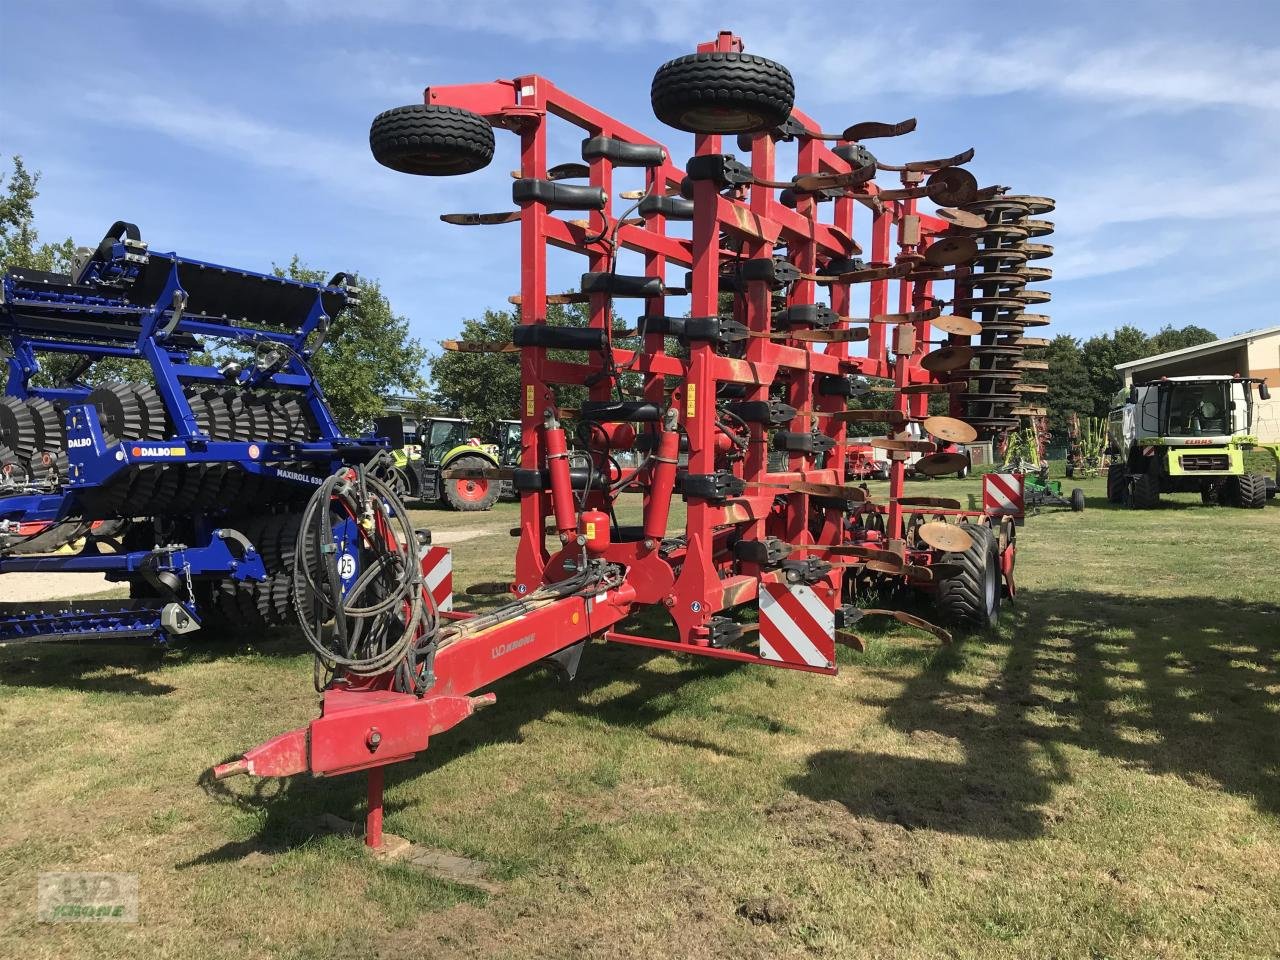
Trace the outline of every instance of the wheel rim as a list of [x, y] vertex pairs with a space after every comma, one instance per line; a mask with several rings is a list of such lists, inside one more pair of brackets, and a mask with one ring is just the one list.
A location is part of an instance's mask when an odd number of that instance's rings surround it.
[[996, 605], [999, 575], [997, 566], [994, 557], [989, 557], [984, 587], [986, 609], [989, 615], [994, 612]]
[[758, 114], [737, 108], [719, 107], [703, 107], [682, 112], [681, 120], [689, 129], [714, 133], [729, 133], [748, 132], [761, 129], [765, 124], [763, 117]]
[[455, 482], [455, 490], [459, 499], [468, 502], [480, 502], [486, 499], [489, 491], [489, 481], [484, 479], [462, 479]]

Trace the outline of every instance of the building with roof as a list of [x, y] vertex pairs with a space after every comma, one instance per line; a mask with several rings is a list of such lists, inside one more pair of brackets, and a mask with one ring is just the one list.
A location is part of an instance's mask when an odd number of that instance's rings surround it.
[[1280, 443], [1280, 325], [1115, 365], [1115, 370], [1122, 376], [1125, 389], [1132, 384], [1143, 384], [1162, 377], [1220, 375], [1238, 375], [1265, 379], [1272, 392], [1272, 400], [1259, 400], [1255, 389], [1254, 434], [1264, 443]]

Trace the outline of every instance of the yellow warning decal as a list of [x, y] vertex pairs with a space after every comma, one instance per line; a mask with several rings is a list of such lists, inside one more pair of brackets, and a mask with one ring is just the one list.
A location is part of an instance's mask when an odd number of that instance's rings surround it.
[[696, 415], [696, 385], [690, 382], [686, 387], [687, 394], [686, 407], [686, 418], [694, 418]]
[[587, 522], [585, 526], [587, 540], [594, 540], [596, 536], [596, 524], [593, 522]]
[[535, 389], [532, 385], [526, 387], [526, 416], [533, 416], [535, 412]]

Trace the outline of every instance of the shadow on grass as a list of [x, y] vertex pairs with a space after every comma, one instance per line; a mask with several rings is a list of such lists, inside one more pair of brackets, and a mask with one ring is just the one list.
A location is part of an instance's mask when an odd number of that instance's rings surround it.
[[[1072, 778], [1066, 746], [1081, 749], [1159, 774], [1170, 774], [1246, 797], [1261, 811], [1280, 813], [1280, 738], [1275, 737], [1274, 693], [1267, 690], [1280, 679], [1280, 659], [1274, 639], [1280, 611], [1275, 605], [1230, 603], [1207, 598], [1139, 599], [1089, 591], [1049, 590], [1013, 610], [1004, 632], [1011, 640], [1000, 662], [995, 680], [976, 688], [973, 673], [957, 672], [949, 660], [937, 660], [907, 681], [899, 696], [881, 703], [887, 725], [916, 739], [955, 743], [965, 755], [960, 762], [831, 749], [810, 756], [807, 770], [790, 785], [811, 799], [838, 801], [854, 813], [906, 826], [1007, 840], [1037, 837], [1062, 813], [1052, 804], [1055, 786]], [[985, 655], [971, 646], [968, 657]]]
[[[714, 685], [742, 668], [737, 663], [689, 657], [673, 671], [643, 669], [650, 660], [667, 656], [661, 651], [599, 643], [588, 646], [575, 681], [560, 681], [548, 670], [537, 667], [506, 677], [487, 689], [497, 694], [497, 703], [432, 741], [428, 749], [413, 760], [386, 767], [385, 815], [392, 815], [405, 805], [394, 800], [394, 784], [423, 776], [484, 745], [521, 742], [523, 727], [555, 710], [573, 714], [577, 723], [584, 719], [619, 728], [645, 728], [676, 710], [698, 708], [707, 697], [706, 684]], [[186, 866], [238, 860], [255, 851], [274, 853], [291, 849], [330, 832], [320, 822], [325, 813], [362, 825], [365, 813], [366, 777], [359, 775], [325, 778], [296, 777], [283, 780], [261, 780], [239, 777], [222, 783], [205, 776], [199, 782], [207, 794], [221, 802], [231, 804], [260, 818], [254, 836], [225, 844], [179, 866]], [[635, 685], [630, 691], [597, 702], [588, 699], [593, 692], [622, 678]], [[651, 736], [722, 751], [716, 744], [682, 740], [650, 731]]]
[[290, 658], [308, 652], [305, 642], [297, 631], [284, 629], [253, 637], [238, 636], [233, 640], [212, 628], [166, 644], [142, 640], [135, 643], [105, 642], [54, 642], [0, 647], [0, 685], [15, 687], [35, 687], [85, 692], [159, 696], [175, 692], [177, 688], [154, 677], [160, 671], [185, 664], [200, 663], [245, 654], [271, 658]]

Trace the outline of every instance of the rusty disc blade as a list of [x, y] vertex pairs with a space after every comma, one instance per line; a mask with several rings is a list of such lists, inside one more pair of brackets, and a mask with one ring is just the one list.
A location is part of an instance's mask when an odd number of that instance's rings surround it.
[[1015, 392], [1022, 393], [1032, 393], [1036, 394], [1048, 392], [1048, 386], [1043, 384], [1021, 383], [1017, 383], [1012, 388]]
[[927, 196], [938, 206], [960, 206], [973, 201], [979, 194], [976, 178], [972, 174], [960, 167], [947, 167], [931, 174], [926, 181]]
[[1016, 295], [1020, 300], [1027, 304], [1040, 304], [1049, 302], [1052, 298], [1052, 295], [1049, 291], [1037, 289], [1024, 289]]
[[1027, 208], [1031, 214], [1038, 215], [1048, 213], [1054, 210], [1056, 206], [1055, 201], [1051, 198], [1039, 196], [1021, 195], [1008, 195], [1002, 199], [1007, 201], [1017, 203]]
[[916, 472], [929, 476], [939, 476], [958, 472], [969, 464], [969, 458], [960, 454], [946, 453], [935, 453], [930, 455], [923, 457], [913, 465]]
[[930, 546], [945, 552], [963, 552], [970, 549], [975, 544], [969, 533], [958, 525], [939, 521], [931, 521], [920, 525], [917, 532], [921, 540]]
[[948, 372], [964, 368], [972, 361], [974, 354], [972, 348], [964, 345], [949, 345], [930, 352], [921, 358], [920, 364], [923, 369], [937, 373]]
[[1044, 326], [1050, 324], [1050, 319], [1049, 315], [1021, 313], [1009, 318], [1009, 321], [1022, 323], [1024, 327], [1031, 327]]
[[1019, 360], [1014, 365], [1014, 369], [1023, 370], [1046, 371], [1051, 367], [1047, 361], [1033, 360]]
[[1055, 229], [1055, 225], [1053, 221], [1038, 219], [1028, 219], [1022, 221], [1022, 225], [1028, 230], [1030, 236], [1037, 237], [1049, 235], [1053, 233]]
[[974, 441], [977, 435], [974, 429], [962, 420], [945, 416], [930, 416], [923, 421], [923, 429], [932, 436], [938, 439], [954, 443], [969, 443]]
[[1041, 348], [1048, 347], [1051, 342], [1048, 338], [1026, 337], [1020, 337], [1016, 339], [1015, 344], [1024, 348]]
[[948, 221], [958, 228], [973, 229], [980, 229], [987, 226], [987, 220], [981, 215], [953, 208], [943, 208], [936, 210], [937, 216]]
[[932, 326], [939, 331], [958, 336], [975, 336], [980, 334], [983, 328], [980, 322], [967, 317], [963, 317], [952, 315], [936, 316], [932, 321]]
[[1037, 417], [1048, 416], [1048, 408], [1038, 407], [1015, 406], [1009, 410], [1009, 413], [1016, 416]]
[[940, 318], [941, 308], [934, 307], [928, 309], [904, 313], [883, 314], [870, 318], [866, 321], [870, 323], [901, 324], [928, 321], [934, 321]]
[[977, 242], [969, 237], [957, 237], [945, 236], [929, 245], [925, 252], [925, 262], [934, 267], [954, 266], [970, 262], [978, 252]]
[[972, 274], [967, 279], [971, 286], [977, 289], [1004, 288], [1015, 288], [1025, 286], [1029, 279], [1020, 272], [989, 270]]
[[1021, 311], [1024, 305], [1023, 300], [1010, 296], [992, 296], [990, 297], [980, 297], [960, 298], [954, 301], [954, 306], [962, 309], [993, 310]]
[[1049, 244], [1042, 244], [1022, 243], [1019, 248], [1026, 252], [1030, 259], [1042, 259], [1051, 256], [1055, 247]]
[[916, 506], [958, 510], [963, 508], [959, 501], [949, 498], [919, 496], [899, 497], [896, 502], [903, 506]]
[[923, 440], [903, 439], [871, 438], [870, 444], [873, 448], [894, 451], [918, 452], [927, 453], [935, 450], [935, 446], [932, 442]]
[[851, 545], [835, 545], [827, 547], [816, 546], [808, 548], [835, 556], [850, 556], [880, 561], [901, 566], [903, 561], [899, 555], [884, 549]]

